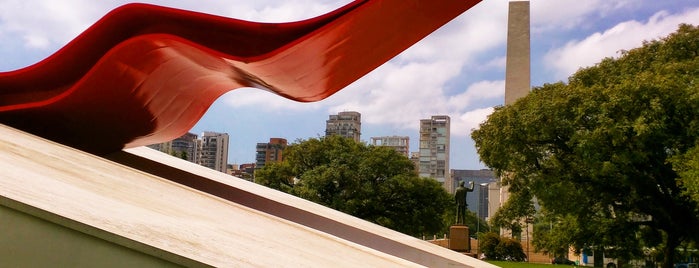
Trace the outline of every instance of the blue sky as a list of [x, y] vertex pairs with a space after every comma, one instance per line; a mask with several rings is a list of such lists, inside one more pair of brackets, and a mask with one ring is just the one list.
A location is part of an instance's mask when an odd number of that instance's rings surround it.
[[[469, 133], [492, 112], [493, 107], [504, 104], [504, 87], [505, 49], [508, 0], [484, 0], [479, 4], [387, 63], [325, 100], [312, 103], [299, 103], [259, 90], [246, 88], [234, 90], [220, 98], [192, 130], [196, 135], [206, 131], [228, 132], [230, 136], [229, 163], [254, 163], [255, 143], [266, 142], [273, 136], [294, 140], [322, 136], [328, 115], [343, 111], [359, 111], [362, 115], [362, 140], [369, 141], [370, 137], [391, 135], [410, 136], [411, 151], [417, 151], [419, 120], [438, 114], [446, 114], [452, 118], [451, 169], [475, 169], [486, 168], [479, 160]], [[617, 57], [620, 51], [640, 46], [643, 40], [657, 39], [675, 31], [680, 23], [699, 24], [699, 0], [531, 0], [532, 87], [552, 82], [564, 81], [579, 68], [593, 65], [605, 57]], [[23, 68], [44, 59], [64, 45], [110, 10], [131, 1], [109, 0], [0, 0], [0, 72]], [[148, 0], [143, 2], [254, 21], [277, 22], [300, 20], [324, 13], [346, 4], [349, 0]]]

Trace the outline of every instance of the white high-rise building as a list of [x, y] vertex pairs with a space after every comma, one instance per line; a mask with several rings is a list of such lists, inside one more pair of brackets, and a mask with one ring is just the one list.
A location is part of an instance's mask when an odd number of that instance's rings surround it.
[[383, 136], [381, 137], [371, 137], [371, 144], [375, 146], [380, 146], [391, 147], [399, 153], [407, 157], [410, 157], [409, 152], [410, 154], [409, 147], [409, 136]]
[[432, 116], [430, 119], [424, 119], [420, 120], [419, 162], [419, 173], [421, 177], [428, 177], [433, 178], [443, 184], [445, 189], [449, 189], [450, 184], [446, 183], [449, 178], [450, 180], [449, 167], [450, 141], [450, 117], [445, 115]]
[[339, 135], [343, 137], [354, 139], [356, 142], [360, 142], [361, 130], [361, 113], [352, 111], [348, 111], [346, 112], [341, 112], [336, 115], [330, 115], [328, 120], [326, 122], [326, 136], [335, 135]]
[[208, 132], [204, 132], [199, 140], [198, 139], [197, 162], [199, 164], [224, 173], [227, 171], [228, 148], [229, 144], [229, 135], [226, 133]]

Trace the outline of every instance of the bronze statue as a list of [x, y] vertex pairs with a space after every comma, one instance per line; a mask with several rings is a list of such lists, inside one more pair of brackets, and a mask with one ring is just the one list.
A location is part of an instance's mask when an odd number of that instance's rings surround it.
[[464, 188], [464, 181], [460, 181], [454, 195], [457, 206], [456, 223], [458, 225], [465, 225], [465, 219], [466, 209], [468, 205], [466, 200], [468, 192], [472, 192], [474, 189], [474, 182], [472, 181], [469, 182], [469, 188]]

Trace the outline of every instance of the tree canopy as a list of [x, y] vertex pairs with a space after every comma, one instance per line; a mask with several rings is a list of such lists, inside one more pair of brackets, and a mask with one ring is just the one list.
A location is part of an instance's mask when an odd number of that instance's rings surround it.
[[496, 232], [488, 232], [479, 236], [481, 250], [485, 255], [486, 259], [491, 260], [496, 260], [505, 261], [503, 260], [520, 262], [526, 260], [527, 257], [520, 242], [511, 238], [501, 237]]
[[453, 201], [451, 197], [436, 180], [419, 177], [415, 171], [413, 163], [406, 157], [387, 147], [366, 145], [353, 140], [334, 135], [326, 137], [298, 141], [288, 146], [283, 152], [284, 158], [282, 162], [267, 164], [255, 173], [255, 181], [260, 184], [286, 192], [413, 236], [429, 235], [439, 233], [446, 229], [444, 218], [448, 210], [453, 207]]
[[[673, 254], [680, 243], [699, 240], [698, 188], [699, 174], [699, 29], [695, 26], [681, 25], [678, 31], [663, 39], [645, 42], [642, 47], [624, 52], [617, 58], [606, 58], [595, 66], [579, 70], [565, 83], [545, 84], [511, 105], [497, 108], [472, 136], [482, 161], [498, 173], [513, 195], [532, 197], [544, 209], [552, 230], [565, 228], [565, 236], [555, 237], [579, 250], [588, 247], [615, 248], [620, 258], [640, 255], [641, 247], [663, 249], [665, 260], [663, 267], [671, 268]], [[515, 222], [520, 218], [533, 216], [528, 209], [511, 210], [505, 221]], [[520, 198], [510, 201], [531, 202], [523, 207], [530, 207], [532, 199]], [[522, 205], [507, 204], [514, 209]]]

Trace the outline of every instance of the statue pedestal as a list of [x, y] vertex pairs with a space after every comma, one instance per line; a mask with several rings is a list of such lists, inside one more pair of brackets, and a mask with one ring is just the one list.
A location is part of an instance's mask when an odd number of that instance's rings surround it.
[[463, 252], [467, 252], [471, 249], [470, 245], [469, 228], [464, 225], [451, 225], [449, 231], [449, 244], [448, 248], [456, 251]]

